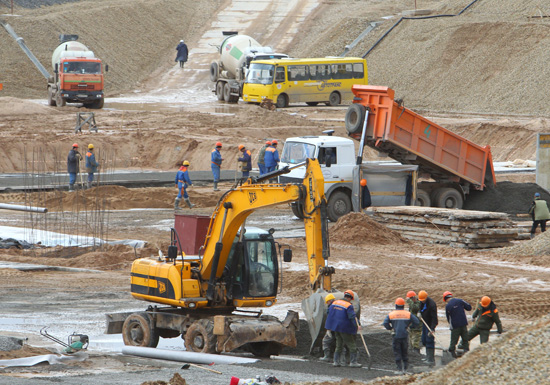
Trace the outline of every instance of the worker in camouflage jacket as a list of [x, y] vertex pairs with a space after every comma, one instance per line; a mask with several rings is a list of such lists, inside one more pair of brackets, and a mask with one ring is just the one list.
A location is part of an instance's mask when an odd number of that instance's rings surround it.
[[483, 296], [472, 316], [475, 321], [476, 319], [474, 326], [469, 329], [468, 334], [468, 339], [471, 340], [479, 335], [481, 344], [488, 342], [490, 331], [494, 324], [496, 324], [498, 333], [501, 334], [503, 331], [498, 311], [495, 304], [488, 296]]

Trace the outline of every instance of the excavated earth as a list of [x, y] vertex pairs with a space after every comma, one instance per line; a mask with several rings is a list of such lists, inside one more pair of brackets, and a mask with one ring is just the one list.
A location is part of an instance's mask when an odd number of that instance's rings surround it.
[[[331, 264], [335, 265], [334, 287], [344, 290], [350, 288], [360, 294], [367, 342], [373, 358], [373, 370], [334, 369], [307, 355], [309, 339], [305, 327], [299, 335], [299, 348], [286, 352], [293, 360], [267, 360], [250, 366], [220, 366], [223, 376], [200, 370], [180, 370], [181, 365], [124, 357], [90, 349], [90, 359], [79, 363], [0, 369], [0, 383], [19, 384], [75, 383], [100, 384], [183, 383], [175, 374], [181, 374], [188, 384], [228, 384], [232, 375], [244, 378], [273, 373], [285, 383], [340, 385], [361, 384], [378, 377], [377, 384], [546, 383], [550, 368], [545, 354], [550, 340], [546, 303], [550, 300], [550, 231], [504, 249], [474, 251], [408, 241], [363, 214], [351, 214], [330, 225]], [[192, 170], [209, 170], [212, 143], [222, 140], [225, 169], [235, 170], [238, 144], [245, 143], [254, 158], [266, 139], [316, 134], [329, 128], [346, 137], [344, 122], [346, 107], [320, 107], [292, 106], [285, 110], [270, 111], [242, 103], [229, 107], [215, 100], [208, 77], [208, 61], [216, 57], [214, 46], [206, 55], [200, 41], [233, 1], [148, 0], [45, 1], [15, 0], [15, 16], [0, 14], [0, 20], [10, 23], [37, 57], [49, 69], [50, 55], [60, 33], [76, 33], [111, 67], [106, 79], [107, 107], [94, 113], [100, 131], [74, 134], [76, 112], [85, 110], [76, 104], [59, 109], [45, 106], [45, 81], [5, 31], [0, 30], [0, 173], [64, 173], [67, 151], [74, 142], [96, 145], [104, 174], [122, 170], [130, 172], [175, 171], [183, 159], [189, 159]], [[391, 86], [408, 107], [476, 143], [491, 146], [493, 160], [523, 165], [536, 160], [536, 134], [550, 130], [549, 83], [550, 7], [539, 1], [478, 0], [459, 16], [403, 21], [367, 55], [370, 84]], [[29, 214], [2, 210], [0, 225], [42, 228], [60, 227], [70, 232], [72, 213], [92, 212], [99, 202], [107, 214], [105, 232], [111, 240], [136, 239], [147, 241], [143, 248], [112, 244], [99, 250], [71, 247], [0, 250], [0, 260], [89, 270], [21, 270], [1, 265], [3, 305], [0, 333], [29, 339], [23, 349], [0, 352], [0, 360], [42, 354], [53, 349], [34, 329], [25, 326], [26, 318], [60, 319], [56, 328], [69, 332], [101, 328], [104, 313], [146, 307], [129, 295], [129, 272], [133, 259], [166, 252], [174, 219], [172, 208], [176, 192], [174, 187], [136, 188], [102, 186], [82, 192], [53, 191], [36, 193], [8, 192], [0, 194], [1, 203], [28, 204], [47, 207], [51, 221], [45, 224]], [[506, 332], [447, 366], [428, 372], [417, 355], [411, 358], [416, 374], [398, 376], [393, 370], [390, 335], [380, 325], [396, 298], [411, 290], [426, 290], [439, 306], [438, 336], [448, 342], [449, 332], [440, 295], [448, 289], [473, 305], [485, 294], [497, 302]], [[270, 30], [260, 19], [240, 31], [295, 57], [337, 56], [374, 21], [378, 26], [349, 52], [362, 57], [413, 3], [407, 0], [318, 0], [295, 30], [293, 22], [307, 2], [290, 2], [294, 12], [278, 9], [274, 0], [266, 13], [287, 12], [285, 20]], [[516, 220], [524, 218], [535, 191], [550, 201], [550, 194], [535, 183], [534, 174], [507, 174], [498, 174], [498, 185], [472, 194], [466, 209], [507, 212]], [[297, 310], [308, 289], [305, 242], [302, 236], [278, 239], [294, 249], [293, 263], [284, 267], [284, 284], [276, 308]], [[303, 227], [287, 206], [253, 213], [251, 220], [280, 231]], [[199, 185], [189, 192], [197, 208], [182, 212], [210, 215], [222, 193]], [[456, 15], [472, 0], [417, 0], [417, 8], [431, 10], [430, 15]], [[184, 37], [192, 52], [184, 72], [174, 66], [174, 47]], [[153, 103], [136, 107], [108, 105], [115, 98], [145, 99], [154, 94]], [[9, 1], [0, 0], [0, 13], [9, 13]], [[201, 96], [191, 104], [177, 103], [194, 94]], [[379, 160], [377, 153], [368, 150], [367, 160]], [[9, 326], [21, 318], [20, 331]], [[360, 358], [364, 364], [367, 358], [363, 349]]]

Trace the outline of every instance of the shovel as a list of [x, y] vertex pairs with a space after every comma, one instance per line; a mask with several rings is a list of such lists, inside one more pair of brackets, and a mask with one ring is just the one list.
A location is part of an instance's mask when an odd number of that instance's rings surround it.
[[450, 352], [446, 349], [445, 349], [443, 344], [438, 339], [435, 334], [427, 324], [422, 317], [419, 317], [428, 330], [434, 337], [435, 341], [441, 346], [442, 352], [442, 363], [446, 363], [451, 362], [454, 358]]
[[180, 368], [183, 369], [189, 369], [190, 367], [194, 367], [209, 371], [215, 373], [219, 374], [223, 374], [222, 372], [218, 371], [208, 368], [198, 365], [190, 363], [186, 363]]
[[[369, 351], [365, 341], [364, 337], [362, 333], [359, 333], [360, 336], [364, 347], [366, 351], [368, 358], [368, 370], [372, 369], [371, 368], [372, 360], [372, 358]], [[359, 323], [357, 317], [355, 319], [357, 323], [357, 326], [359, 326]]]

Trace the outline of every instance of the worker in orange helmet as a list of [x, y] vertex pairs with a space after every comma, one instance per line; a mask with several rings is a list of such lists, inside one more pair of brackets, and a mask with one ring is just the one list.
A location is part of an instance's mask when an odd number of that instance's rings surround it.
[[325, 324], [325, 328], [332, 331], [335, 335], [336, 339], [336, 346], [333, 361], [334, 366], [341, 366], [341, 357], [344, 346], [348, 348], [350, 352], [350, 367], [361, 367], [362, 365], [357, 362], [358, 356], [358, 352], [356, 342], [356, 335], [358, 330], [361, 330], [361, 326], [358, 324], [357, 317], [351, 302], [354, 298], [354, 292], [347, 289], [344, 293], [344, 299], [334, 301], [328, 310], [327, 319]]
[[[416, 353], [420, 354], [420, 343], [422, 330], [421, 325], [415, 326], [411, 325], [409, 331], [409, 345], [412, 350]], [[407, 292], [406, 299], [406, 304], [407, 302], [409, 312], [413, 315], [417, 317], [420, 310], [421, 303], [418, 300], [416, 292], [412, 291], [412, 290]]]
[[70, 149], [67, 160], [67, 171], [69, 175], [69, 191], [74, 191], [74, 185], [76, 181], [76, 176], [79, 171], [80, 165], [79, 167], [80, 162], [83, 158], [81, 154], [80, 154], [78, 150], [79, 146], [77, 143], [73, 143], [71, 151]]
[[219, 179], [220, 181], [221, 166], [223, 159], [221, 155], [220, 151], [222, 147], [222, 142], [216, 142], [215, 147], [211, 153], [211, 168], [213, 175], [213, 191], [219, 191], [218, 187]]
[[260, 176], [261, 176], [266, 173], [265, 162], [264, 158], [265, 156], [266, 149], [270, 146], [271, 146], [272, 142], [268, 140], [268, 141], [265, 142], [264, 146], [260, 149], [257, 162], [258, 164]]
[[[435, 337], [432, 333], [435, 333], [435, 329], [438, 324], [437, 309], [437, 305], [433, 299], [429, 297], [427, 291], [421, 290], [418, 294], [418, 298], [421, 303], [420, 312], [423, 322], [421, 341], [426, 349], [426, 361], [430, 367], [435, 365]], [[428, 326], [430, 330], [426, 327]]]
[[372, 205], [372, 201], [370, 191], [367, 185], [367, 181], [366, 179], [362, 179], [360, 180], [361, 192], [361, 208], [364, 209], [368, 208]]
[[483, 296], [472, 316], [475, 321], [474, 325], [468, 332], [468, 340], [471, 340], [479, 334], [481, 344], [488, 342], [491, 328], [495, 323], [497, 326], [497, 331], [500, 335], [503, 331], [502, 325], [500, 319], [498, 310], [494, 302], [487, 296]]
[[251, 153], [249, 149], [248, 151], [242, 143], [238, 147], [239, 151], [243, 154], [238, 159], [238, 161], [242, 163], [242, 178], [246, 178], [246, 180], [249, 176], [250, 170], [252, 169], [251, 160]]
[[389, 313], [384, 320], [383, 325], [387, 330], [392, 330], [393, 338], [392, 346], [395, 360], [398, 370], [405, 372], [408, 368], [408, 327], [418, 327], [420, 322], [417, 317], [413, 315], [408, 311], [404, 310], [405, 302], [404, 298], [397, 298], [395, 302], [395, 310]]
[[449, 351], [455, 359], [457, 356], [455, 351], [459, 338], [462, 338], [462, 345], [465, 352], [469, 351], [467, 326], [468, 324], [467, 317], [465, 311], [469, 311], [473, 309], [468, 302], [458, 298], [454, 298], [452, 293], [449, 291], [443, 292], [443, 299], [446, 304], [446, 318], [449, 323], [451, 332]]

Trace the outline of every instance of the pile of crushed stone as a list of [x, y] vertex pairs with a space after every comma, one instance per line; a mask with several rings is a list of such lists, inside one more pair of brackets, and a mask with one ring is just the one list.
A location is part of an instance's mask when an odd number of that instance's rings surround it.
[[383, 225], [370, 218], [367, 214], [361, 213], [349, 213], [339, 219], [330, 232], [330, 238], [331, 242], [359, 246], [372, 243], [388, 245], [391, 244], [405, 244], [409, 242], [403, 238], [396, 232], [389, 229]]

